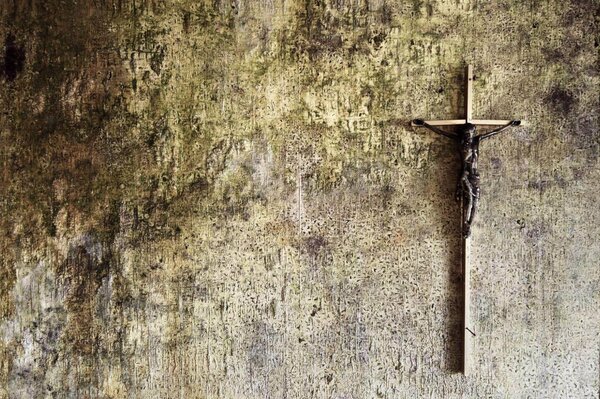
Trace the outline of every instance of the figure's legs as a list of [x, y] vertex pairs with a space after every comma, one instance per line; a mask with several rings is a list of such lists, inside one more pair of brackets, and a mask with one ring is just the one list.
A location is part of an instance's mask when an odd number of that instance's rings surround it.
[[469, 197], [468, 206], [465, 212], [466, 213], [466, 217], [464, 229], [465, 229], [464, 234], [465, 237], [469, 237], [470, 235], [471, 228], [473, 224], [480, 196], [479, 175], [475, 174], [471, 179], [466, 179], [466, 183], [469, 189]]
[[480, 196], [480, 190], [478, 186], [473, 187], [472, 205], [470, 214], [468, 219], [470, 225], [473, 223], [477, 209], [478, 203]]
[[474, 201], [475, 194], [471, 182], [467, 176], [463, 176], [461, 180], [462, 184], [462, 188], [466, 204], [463, 204], [464, 208], [463, 207], [464, 217], [463, 234], [466, 239], [470, 234], [470, 226], [471, 224]]
[[460, 201], [462, 197], [463, 193], [463, 183], [461, 178], [458, 182], [455, 195], [456, 201]]
[[460, 176], [457, 183], [456, 193], [455, 195], [456, 201], [460, 201], [466, 193], [465, 188], [465, 182], [468, 180], [469, 176], [469, 170], [463, 160], [463, 163]]

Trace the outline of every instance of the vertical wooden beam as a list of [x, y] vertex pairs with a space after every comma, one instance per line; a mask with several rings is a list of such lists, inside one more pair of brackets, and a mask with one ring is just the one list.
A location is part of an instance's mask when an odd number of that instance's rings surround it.
[[467, 65], [467, 82], [466, 99], [465, 97], [466, 105], [466, 119], [467, 123], [471, 123], [472, 119], [472, 111], [473, 89], [473, 69], [472, 65]]
[[463, 372], [465, 375], [469, 375], [471, 371], [471, 354], [472, 342], [475, 337], [475, 332], [474, 327], [471, 322], [471, 314], [470, 310], [471, 296], [470, 282], [471, 278], [470, 257], [471, 238], [463, 238], [463, 267], [464, 289], [464, 328], [463, 335], [464, 333], [463, 367]]
[[471, 261], [470, 256], [471, 238], [464, 238], [463, 231], [466, 219], [464, 203], [464, 197], [461, 201], [461, 235], [463, 235], [462, 242], [462, 254], [461, 258], [462, 262], [463, 292], [463, 374], [466, 376], [470, 374], [472, 369], [471, 364], [471, 354], [472, 342], [475, 337], [475, 330], [471, 320], [470, 304], [471, 302], [471, 291], [470, 287], [471, 279]]

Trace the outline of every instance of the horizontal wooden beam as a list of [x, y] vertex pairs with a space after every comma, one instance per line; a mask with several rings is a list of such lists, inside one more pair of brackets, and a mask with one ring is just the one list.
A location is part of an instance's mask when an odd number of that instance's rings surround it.
[[[467, 123], [467, 119], [457, 119], [453, 120], [426, 120], [425, 122], [430, 125], [435, 126], [443, 126], [458, 125], [462, 125]], [[492, 126], [499, 125], [497, 126], [505, 125], [509, 124], [512, 120], [496, 120], [478, 119], [474, 119], [469, 122], [474, 125]], [[414, 122], [411, 122], [411, 126], [417, 127], [422, 125], [415, 124]], [[521, 120], [521, 127], [526, 124]]]
[[[425, 124], [426, 123], [433, 126], [437, 126], [458, 125], [462, 125], [466, 123], [466, 119], [457, 119], [453, 120], [425, 120]], [[422, 125], [418, 125], [413, 122], [411, 122], [412, 127], [413, 126], [420, 126]]]
[[494, 120], [478, 119], [474, 119], [469, 122], [475, 125], [505, 125], [511, 122], [511, 120]]

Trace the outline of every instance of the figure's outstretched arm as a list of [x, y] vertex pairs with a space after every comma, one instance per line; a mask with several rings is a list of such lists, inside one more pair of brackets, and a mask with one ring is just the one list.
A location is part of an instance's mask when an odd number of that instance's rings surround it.
[[424, 120], [420, 119], [414, 119], [413, 121], [414, 125], [421, 127], [425, 127], [434, 132], [439, 134], [453, 139], [457, 139], [458, 137], [457, 135], [449, 132], [444, 131], [440, 129], [425, 122]]
[[477, 136], [482, 140], [491, 137], [501, 132], [510, 127], [520, 126], [521, 122], [520, 120], [513, 120], [507, 124], [491, 131], [485, 133]]

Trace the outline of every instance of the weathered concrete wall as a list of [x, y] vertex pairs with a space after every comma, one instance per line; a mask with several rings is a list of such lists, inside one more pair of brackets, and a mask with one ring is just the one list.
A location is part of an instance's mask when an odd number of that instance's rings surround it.
[[[599, 397], [599, 324], [599, 90], [597, 1], [359, 0], [43, 0], [0, 1], [2, 51], [0, 135], [1, 169], [0, 398], [588, 398]], [[483, 184], [481, 208], [474, 230], [473, 312], [478, 334], [473, 351], [475, 374], [467, 378], [455, 372], [461, 361], [461, 294], [458, 274], [459, 208], [452, 198], [459, 166], [457, 154], [447, 140], [407, 126], [413, 117], [447, 118], [462, 115], [463, 66], [475, 65], [475, 113], [482, 118], [523, 118], [528, 124], [483, 144], [480, 163]]]

